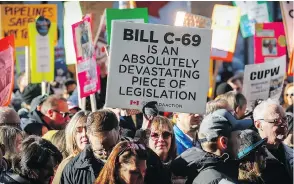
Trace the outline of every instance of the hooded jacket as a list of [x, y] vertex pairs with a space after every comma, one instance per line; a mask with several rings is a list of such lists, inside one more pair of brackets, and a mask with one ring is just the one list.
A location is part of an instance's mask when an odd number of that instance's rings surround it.
[[25, 132], [30, 135], [35, 135], [42, 136], [42, 127], [44, 126], [48, 128], [48, 130], [52, 130], [52, 129], [46, 122], [42, 120], [42, 116], [41, 112], [40, 112], [36, 110], [33, 111], [28, 113], [26, 118], [24, 115], [22, 119], [21, 117], [21, 121], [20, 123], [21, 129]]
[[174, 175], [188, 177], [186, 184], [191, 184], [193, 181], [193, 184], [216, 184], [220, 181], [227, 183], [233, 183], [238, 180], [238, 173], [239, 161], [229, 159], [225, 154], [221, 157], [204, 151], [196, 147], [192, 147], [184, 152], [173, 161], [171, 165], [171, 169]]

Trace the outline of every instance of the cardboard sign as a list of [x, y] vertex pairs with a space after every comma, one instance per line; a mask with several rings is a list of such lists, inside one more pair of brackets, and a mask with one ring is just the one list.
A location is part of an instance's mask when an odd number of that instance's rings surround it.
[[268, 4], [266, 1], [233, 1], [233, 5], [240, 7], [241, 11], [240, 29], [243, 37], [245, 38], [253, 36], [255, 32], [255, 23], [265, 23], [272, 22], [272, 17], [269, 11]]
[[14, 41], [14, 37], [15, 36], [11, 35], [0, 40], [0, 106], [8, 106], [10, 103], [12, 92], [14, 85], [14, 56], [15, 50]]
[[100, 78], [99, 80], [100, 72], [99, 67], [96, 63], [95, 58], [95, 52], [92, 39], [91, 17], [86, 16], [83, 20], [79, 22], [72, 25], [73, 39], [74, 46], [76, 55], [77, 64], [76, 66], [79, 85], [80, 98], [86, 97], [97, 92], [100, 88]]
[[293, 30], [294, 22], [294, 10], [293, 12], [294, 6], [293, 1], [282, 1], [284, 2], [280, 2], [283, 18], [284, 28], [286, 33], [287, 43], [288, 52], [289, 56], [291, 56], [291, 52], [294, 47], [294, 32], [293, 34], [294, 28]]
[[244, 76], [243, 93], [247, 100], [247, 109], [251, 110], [255, 100], [261, 99], [264, 100], [268, 98], [279, 100], [283, 87], [284, 78], [286, 69], [286, 55], [276, 58], [270, 62], [266, 63], [258, 64], [246, 65], [245, 67]]
[[108, 45], [110, 43], [112, 26], [112, 21], [114, 20], [128, 22], [144, 23], [148, 23], [148, 10], [147, 8], [143, 8], [125, 9], [113, 9], [107, 8], [106, 11], [106, 21], [107, 37], [107, 41]]
[[55, 43], [54, 39], [57, 31], [57, 27], [56, 23], [51, 22], [45, 18], [40, 16], [34, 23], [29, 23], [29, 40], [30, 62], [30, 68], [31, 80], [30, 78], [31, 83], [40, 83], [44, 81], [49, 82], [54, 81], [54, 49]]
[[[43, 16], [47, 18], [52, 22], [57, 22], [57, 5], [51, 4], [2, 4], [0, 7], [1, 27], [0, 25], [1, 31], [1, 37], [3, 37], [14, 34], [15, 38], [15, 47], [24, 46], [29, 46], [28, 35], [28, 24], [35, 22], [35, 18], [38, 16]], [[54, 36], [54, 40], [57, 40], [57, 32]]]
[[25, 49], [27, 48], [24, 47], [20, 47], [16, 48], [16, 63], [15, 65], [17, 74], [19, 74], [25, 72], [26, 68], [26, 53]]
[[255, 63], [259, 63], [268, 62], [278, 57], [282, 56], [286, 54], [286, 40], [283, 23], [281, 22], [273, 22], [271, 23], [264, 23], [256, 24], [255, 26], [254, 47], [255, 59]]
[[214, 8], [212, 16], [212, 27], [213, 31], [212, 40], [212, 51], [211, 58], [217, 60], [221, 60], [231, 62], [233, 57], [233, 54], [235, 50], [236, 41], [237, 37], [239, 24], [240, 20], [240, 8], [231, 6], [222, 5], [216, 4]]
[[177, 13], [175, 23], [174, 25], [177, 26], [195, 27], [200, 28], [206, 28], [210, 29], [211, 27], [211, 20], [210, 18], [199, 15], [195, 15], [190, 13], [180, 11], [178, 12]]
[[208, 29], [169, 26], [150, 24], [119, 22], [114, 21], [113, 24], [112, 38], [110, 46], [110, 60], [106, 100], [106, 107], [134, 109], [142, 109], [143, 105], [150, 101], [158, 101], [160, 111], [172, 112], [205, 113], [206, 100], [209, 87], [209, 65], [212, 30]]

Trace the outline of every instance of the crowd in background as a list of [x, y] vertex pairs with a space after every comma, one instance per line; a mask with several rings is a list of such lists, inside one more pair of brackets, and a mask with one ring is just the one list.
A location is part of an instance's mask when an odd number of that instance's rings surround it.
[[153, 101], [146, 104], [141, 111], [135, 110], [104, 108], [106, 91], [107, 75], [101, 76], [101, 92], [96, 94], [97, 106], [98, 110], [92, 113], [88, 98], [85, 111], [80, 109], [77, 101], [77, 84], [75, 80], [69, 78], [64, 84], [64, 94], [56, 95], [52, 89], [49, 94], [41, 95], [41, 84], [29, 84], [24, 73], [18, 77], [17, 84], [18, 88], [14, 92], [10, 107], [0, 107], [0, 164], [1, 170], [0, 183], [27, 184], [84, 184], [88, 183], [103, 184], [169, 184], [173, 183], [202, 184], [230, 184], [234, 183], [247, 184], [293, 184], [293, 117], [294, 89], [293, 82], [285, 78], [284, 89], [279, 101], [269, 99], [256, 101], [252, 111], [246, 111], [247, 99], [242, 93], [243, 87], [243, 81], [242, 74], [231, 76], [218, 85], [215, 91], [216, 98], [208, 100], [205, 114], [199, 114], [158, 111], [157, 102]]

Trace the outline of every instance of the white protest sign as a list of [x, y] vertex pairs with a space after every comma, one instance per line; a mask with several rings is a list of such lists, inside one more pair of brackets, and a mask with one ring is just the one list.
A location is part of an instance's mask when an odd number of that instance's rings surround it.
[[209, 87], [209, 66], [212, 30], [208, 29], [204, 29], [148, 24], [120, 22], [116, 21], [112, 23], [113, 29], [111, 37], [109, 74], [107, 86], [106, 107], [137, 109], [141, 109], [146, 102], [153, 101], [157, 101], [159, 106], [159, 111], [176, 112], [199, 113], [204, 113], [206, 104], [207, 94]]
[[267, 62], [260, 64], [245, 65], [244, 78], [243, 94], [247, 100], [247, 109], [251, 110], [255, 100], [261, 99], [263, 100], [269, 98], [277, 100], [279, 99], [282, 91], [283, 87], [284, 78], [286, 70], [286, 55], [274, 59], [270, 62]]

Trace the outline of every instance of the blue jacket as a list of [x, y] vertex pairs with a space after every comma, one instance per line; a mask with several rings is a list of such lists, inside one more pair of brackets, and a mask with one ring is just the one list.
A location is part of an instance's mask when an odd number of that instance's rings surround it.
[[193, 147], [193, 141], [186, 135], [185, 135], [175, 124], [173, 128], [174, 132], [176, 141], [177, 149], [177, 154], [179, 155], [183, 152], [189, 148]]

